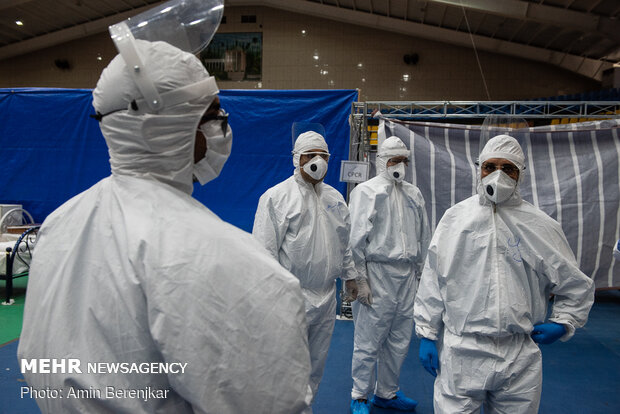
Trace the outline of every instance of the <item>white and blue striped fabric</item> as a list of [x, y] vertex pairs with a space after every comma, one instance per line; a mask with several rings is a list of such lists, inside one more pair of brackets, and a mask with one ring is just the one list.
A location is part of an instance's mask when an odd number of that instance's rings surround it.
[[[520, 187], [522, 197], [547, 213], [561, 224], [582, 271], [594, 279], [597, 288], [620, 287], [620, 263], [615, 261], [612, 254], [613, 248], [620, 235], [620, 120], [601, 121], [520, 129], [509, 133], [523, 143], [526, 157], [526, 169]], [[386, 119], [381, 121], [379, 129], [379, 141], [393, 135], [398, 136], [413, 151], [406, 179], [419, 187], [426, 201], [428, 217], [433, 229], [449, 207], [476, 193], [477, 178], [475, 162], [478, 156], [481, 126], [416, 122], [397, 122]]]

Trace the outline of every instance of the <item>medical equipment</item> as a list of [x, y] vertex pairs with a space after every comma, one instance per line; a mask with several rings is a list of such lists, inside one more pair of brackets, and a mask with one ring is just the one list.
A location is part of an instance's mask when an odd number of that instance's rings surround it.
[[19, 205], [0, 205], [1, 214], [0, 219], [0, 280], [5, 280], [5, 300], [1, 303], [4, 305], [10, 305], [14, 303], [13, 294], [13, 279], [28, 276], [32, 252], [36, 243], [37, 232], [40, 226], [35, 224], [31, 214]]

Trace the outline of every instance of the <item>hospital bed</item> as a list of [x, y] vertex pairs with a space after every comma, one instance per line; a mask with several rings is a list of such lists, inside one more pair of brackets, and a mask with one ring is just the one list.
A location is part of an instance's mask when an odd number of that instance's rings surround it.
[[1, 214], [0, 219], [0, 280], [5, 280], [5, 297], [2, 305], [11, 305], [14, 301], [11, 297], [13, 293], [13, 279], [26, 276], [28, 275], [32, 253], [36, 243], [37, 234], [40, 225], [34, 223], [32, 216], [19, 205], [1, 205], [0, 210]]

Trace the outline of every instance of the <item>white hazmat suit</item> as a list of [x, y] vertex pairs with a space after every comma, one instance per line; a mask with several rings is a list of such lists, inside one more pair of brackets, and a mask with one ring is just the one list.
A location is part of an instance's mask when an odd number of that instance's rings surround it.
[[388, 172], [386, 165], [389, 159], [400, 156], [409, 157], [410, 152], [398, 137], [389, 137], [380, 146], [377, 159], [377, 176], [359, 185], [351, 192], [349, 206], [351, 214], [351, 248], [356, 268], [361, 277], [367, 278], [372, 294], [372, 306], [364, 305], [357, 302], [353, 303], [355, 330], [352, 370], [353, 384], [352, 399], [366, 399], [373, 390], [378, 397], [392, 399], [399, 389], [400, 370], [408, 351], [413, 328], [413, 305], [417, 285], [431, 237], [424, 200], [418, 188], [409, 182], [395, 180]]
[[[545, 321], [550, 293], [556, 296], [549, 321], [564, 325], [566, 333], [560, 340], [566, 340], [572, 336], [575, 329], [584, 325], [593, 301], [593, 282], [580, 271], [559, 223], [520, 197], [517, 182], [513, 181], [514, 190], [506, 200], [497, 204], [489, 201], [479, 180], [478, 193], [447, 210], [438, 225], [432, 240], [415, 302], [414, 316], [417, 336], [438, 342], [439, 356], [439, 369], [434, 388], [434, 408], [436, 413], [472, 413], [484, 406], [485, 413], [534, 413], [539, 410], [542, 376], [541, 352], [530, 336], [534, 325]], [[480, 155], [480, 164], [491, 158], [504, 158], [516, 165], [523, 177], [524, 156], [521, 148], [514, 138], [502, 134], [489, 140]]]
[[356, 275], [351, 257], [349, 242], [350, 225], [348, 208], [342, 196], [337, 190], [321, 181], [314, 186], [301, 177], [299, 160], [302, 153], [315, 149], [329, 150], [321, 134], [310, 131], [300, 135], [295, 143], [293, 160], [295, 167], [293, 176], [266, 191], [260, 198], [254, 222], [253, 234], [280, 263], [299, 279], [305, 301], [312, 369], [310, 382], [314, 399], [323, 374], [336, 316], [336, 278], [341, 277], [343, 281], [355, 279]]
[[[27, 372], [24, 377], [34, 389], [60, 389], [64, 398], [36, 399], [43, 413], [288, 413], [304, 410], [310, 366], [302, 297], [298, 281], [267, 254], [250, 235], [226, 223], [191, 196], [195, 137], [200, 119], [217, 92], [153, 112], [144, 106], [135, 111], [121, 110], [140, 95], [120, 54], [105, 69], [93, 93], [95, 110], [105, 115], [100, 125], [109, 149], [112, 174], [67, 202], [49, 216], [41, 228], [31, 268], [18, 356], [25, 362], [36, 358], [79, 359], [82, 372], [46, 374]], [[137, 41], [138, 50], [161, 94], [204, 80], [210, 76], [196, 57], [162, 42]], [[70, 398], [71, 391], [98, 391], [89, 398]], [[159, 364], [173, 364], [174, 372], [158, 374]], [[111, 369], [125, 362], [125, 372], [109, 373]], [[88, 363], [103, 363], [93, 371], [86, 368]]]

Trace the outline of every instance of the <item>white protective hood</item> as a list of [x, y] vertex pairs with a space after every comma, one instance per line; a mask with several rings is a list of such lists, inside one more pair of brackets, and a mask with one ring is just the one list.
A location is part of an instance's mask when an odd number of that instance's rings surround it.
[[507, 135], [499, 135], [490, 139], [486, 144], [480, 154], [479, 160], [481, 164], [487, 160], [493, 158], [503, 158], [507, 159], [516, 165], [522, 171], [524, 167], [524, 154], [520, 145], [516, 139]]
[[328, 146], [323, 136], [315, 131], [308, 131], [299, 135], [295, 143], [293, 153], [293, 163], [295, 167], [295, 171], [298, 172], [300, 167], [299, 163], [301, 154], [314, 149], [319, 149], [323, 150], [329, 154]]
[[410, 157], [410, 151], [406, 146], [398, 137], [394, 136], [390, 136], [382, 142], [378, 149], [376, 165], [377, 175], [384, 173], [386, 170], [386, 165], [390, 158], [401, 156]]
[[[191, 101], [168, 106], [157, 112], [149, 110], [132, 78], [122, 57], [118, 54], [103, 72], [97, 86], [93, 92], [93, 105], [96, 111], [104, 115], [101, 124], [101, 129], [109, 149], [112, 174], [153, 179], [170, 185], [190, 195], [193, 189], [192, 181], [193, 157], [195, 135], [200, 118], [213, 100], [217, 89], [206, 95], [194, 97]], [[209, 74], [196, 57], [164, 42], [151, 42], [136, 40], [136, 46], [143, 62], [150, 69], [149, 74], [161, 95], [209, 79]], [[138, 103], [138, 110], [131, 109], [131, 104], [135, 99]]]
[[488, 204], [492, 203], [486, 197], [482, 185], [480, 170], [483, 163], [487, 160], [493, 158], [504, 158], [512, 162], [519, 170], [519, 176], [514, 193], [507, 200], [502, 203], [504, 205], [517, 205], [521, 203], [521, 199], [519, 186], [523, 179], [525, 160], [524, 153], [518, 141], [513, 137], [506, 135], [497, 135], [489, 140], [484, 147], [479, 156], [479, 166], [477, 170], [477, 175], [478, 181], [477, 190], [480, 204]]

